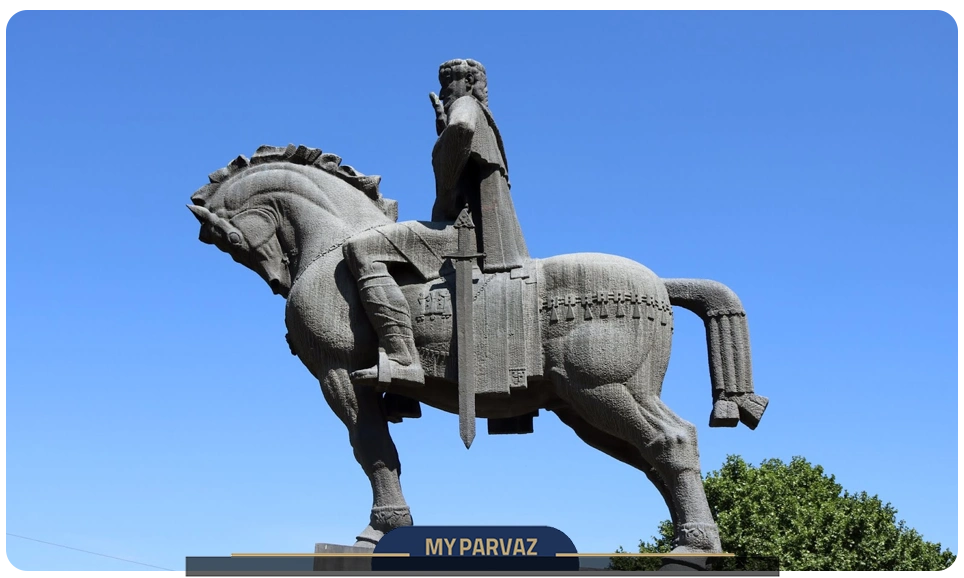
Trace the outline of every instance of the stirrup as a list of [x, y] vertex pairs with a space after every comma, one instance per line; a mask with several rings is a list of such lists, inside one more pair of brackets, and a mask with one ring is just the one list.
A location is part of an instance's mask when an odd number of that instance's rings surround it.
[[379, 363], [373, 367], [355, 371], [350, 374], [350, 378], [354, 383], [375, 385], [380, 384], [386, 386], [392, 382], [400, 382], [410, 385], [424, 386], [424, 372], [419, 362], [415, 361], [409, 365], [403, 365], [390, 359], [384, 349], [379, 348]]

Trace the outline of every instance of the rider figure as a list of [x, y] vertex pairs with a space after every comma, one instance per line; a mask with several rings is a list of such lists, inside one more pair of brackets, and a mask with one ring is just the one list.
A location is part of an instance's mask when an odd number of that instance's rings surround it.
[[[432, 157], [436, 181], [436, 199], [432, 213], [432, 222], [404, 222], [377, 228], [353, 237], [344, 247], [346, 260], [356, 279], [363, 306], [379, 338], [379, 347], [385, 350], [391, 375], [380, 378], [417, 384], [424, 384], [424, 373], [418, 360], [408, 303], [388, 268], [388, 264], [409, 263], [427, 280], [439, 277], [446, 256], [458, 252], [456, 231], [451, 225], [467, 204], [474, 220], [479, 251], [486, 255], [481, 260], [481, 270], [488, 273], [512, 270], [522, 266], [529, 257], [509, 192], [507, 165], [501, 137], [487, 105], [487, 85], [484, 66], [473, 60], [450, 60], [439, 68], [440, 96], [429, 94], [436, 112], [436, 127], [439, 134]], [[352, 373], [354, 381], [378, 381], [379, 365]]]

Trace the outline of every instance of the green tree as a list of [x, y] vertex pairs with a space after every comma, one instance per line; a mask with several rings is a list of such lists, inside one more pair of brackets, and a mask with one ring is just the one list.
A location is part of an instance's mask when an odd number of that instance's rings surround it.
[[[720, 471], [710, 473], [704, 480], [704, 487], [710, 507], [719, 527], [723, 551], [739, 556], [777, 558], [781, 570], [795, 571], [800, 570], [942, 570], [948, 568], [957, 557], [949, 550], [926, 540], [902, 520], [898, 522], [895, 508], [864, 492], [853, 494], [843, 490], [832, 475], [826, 475], [821, 466], [813, 466], [801, 457], [796, 457], [787, 465], [777, 459], [766, 460], [756, 469], [738, 456], [729, 456]], [[657, 536], [649, 542], [640, 541], [639, 552], [667, 552], [672, 549], [673, 526], [669, 520], [660, 523]], [[655, 570], [659, 559], [629, 558], [612, 558], [611, 568], [626, 570]], [[724, 562], [715, 566], [724, 570], [728, 563]]]

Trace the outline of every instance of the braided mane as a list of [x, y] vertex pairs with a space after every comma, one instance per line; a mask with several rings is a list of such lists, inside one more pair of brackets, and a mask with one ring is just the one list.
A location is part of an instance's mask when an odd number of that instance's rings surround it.
[[290, 144], [286, 147], [263, 145], [257, 149], [250, 160], [245, 155], [240, 155], [224, 167], [208, 175], [210, 183], [199, 190], [192, 196], [192, 201], [199, 206], [204, 206], [206, 200], [211, 197], [225, 180], [248, 167], [272, 163], [289, 163], [318, 168], [338, 177], [363, 192], [381, 211], [394, 220], [397, 220], [397, 202], [383, 197], [379, 191], [380, 175], [364, 175], [348, 165], [341, 165], [341, 157], [331, 153], [323, 153], [320, 149]]

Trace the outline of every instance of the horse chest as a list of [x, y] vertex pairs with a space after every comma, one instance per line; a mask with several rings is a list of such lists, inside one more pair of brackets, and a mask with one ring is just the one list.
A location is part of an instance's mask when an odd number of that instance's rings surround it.
[[369, 324], [352, 279], [342, 259], [327, 261], [320, 260], [305, 272], [292, 289], [286, 305], [285, 321], [295, 349], [305, 362], [320, 355], [352, 358], [374, 349], [377, 339]]

